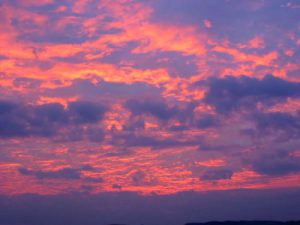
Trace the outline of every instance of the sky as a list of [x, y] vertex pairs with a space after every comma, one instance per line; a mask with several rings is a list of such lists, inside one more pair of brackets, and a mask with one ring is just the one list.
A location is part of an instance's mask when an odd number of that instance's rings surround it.
[[0, 225], [62, 225], [71, 224], [86, 225], [118, 223], [160, 225], [177, 225], [189, 222], [216, 220], [262, 219], [287, 220], [300, 218], [300, 0], [80, 0], [0, 0], [0, 200]]

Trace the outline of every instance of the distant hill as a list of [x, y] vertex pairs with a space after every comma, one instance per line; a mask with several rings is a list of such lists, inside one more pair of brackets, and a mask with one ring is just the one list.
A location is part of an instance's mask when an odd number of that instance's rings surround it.
[[224, 222], [215, 222], [197, 223], [188, 223], [184, 225], [300, 225], [300, 221], [293, 221], [285, 222], [267, 221], [226, 221]]
[[[212, 221], [213, 222], [197, 223], [187, 223], [184, 225], [300, 225], [300, 221], [290, 221], [286, 222], [270, 221], [226, 221], [222, 222]], [[109, 224], [112, 225], [126, 225], [124, 224]]]

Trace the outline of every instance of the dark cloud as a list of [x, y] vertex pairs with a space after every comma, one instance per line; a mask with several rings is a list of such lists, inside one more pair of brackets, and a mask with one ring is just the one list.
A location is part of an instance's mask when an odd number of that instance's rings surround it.
[[7, 57], [3, 55], [0, 55], [0, 61], [8, 59], [7, 58]]
[[[78, 101], [69, 103], [67, 108], [60, 104], [55, 103], [40, 105], [27, 105], [20, 103], [13, 103], [6, 101], [0, 101], [0, 137], [26, 137], [33, 136], [52, 137], [58, 134], [62, 129], [74, 126], [79, 126], [82, 124], [94, 124], [102, 120], [105, 113], [108, 109], [107, 107], [99, 103], [85, 102]], [[88, 135], [91, 140], [103, 140], [103, 135], [99, 129], [93, 134], [93, 130], [89, 130]]]
[[85, 127], [76, 126], [74, 127], [72, 126], [69, 128], [64, 132], [64, 130], [60, 135], [59, 131], [54, 137], [50, 137], [53, 138], [53, 141], [58, 142], [72, 142], [81, 141], [85, 139], [86, 137], [86, 139], [91, 141], [92, 140], [88, 137], [88, 133], [87, 135], [89, 129], [87, 130], [83, 128]]
[[19, 173], [22, 173], [20, 174], [27, 176], [36, 174], [33, 172], [35, 171], [30, 170], [26, 168], [25, 168], [21, 167], [23, 168], [18, 168]]
[[33, 176], [37, 178], [38, 179], [65, 179], [67, 180], [80, 179], [81, 174], [80, 170], [72, 168], [65, 168], [53, 171], [43, 171], [41, 170], [35, 171], [24, 168], [19, 168], [18, 170], [22, 175], [29, 176]]
[[133, 120], [127, 121], [128, 122], [124, 125], [123, 126], [123, 130], [128, 131], [133, 131], [141, 129], [142, 131], [145, 127], [145, 121], [142, 119], [133, 119], [135, 120], [131, 119]]
[[0, 103], [0, 125], [1, 123], [0, 130], [0, 137], [14, 137], [27, 136], [29, 135], [27, 131], [28, 129], [26, 126], [27, 119], [26, 112], [21, 113], [23, 112], [22, 111], [18, 105], [13, 103], [2, 101]]
[[217, 138], [218, 139], [209, 140], [209, 137], [201, 136], [199, 137], [198, 138], [199, 150], [202, 151], [221, 151], [225, 152], [229, 150], [238, 152], [245, 148], [246, 145], [247, 147], [247, 144], [243, 144], [243, 142], [228, 141]]
[[204, 173], [200, 176], [201, 180], [206, 180], [210, 181], [219, 180], [224, 180], [231, 179], [231, 178], [233, 175], [233, 171], [226, 169], [212, 169], [204, 171]]
[[291, 113], [287, 112], [263, 112], [257, 110], [248, 115], [248, 120], [252, 121], [255, 126], [254, 128], [250, 129], [241, 130], [241, 134], [249, 136], [257, 140], [261, 139], [272, 138], [272, 142], [277, 144], [286, 142], [293, 140], [297, 140], [300, 136], [300, 113], [298, 112]]
[[90, 192], [94, 190], [94, 187], [87, 185], [82, 185], [81, 188], [84, 192]]
[[33, 116], [32, 121], [37, 125], [41, 125], [44, 123], [54, 123], [65, 124], [69, 123], [70, 119], [70, 116], [64, 108], [64, 106], [60, 104], [56, 103], [51, 103], [53, 104], [46, 104], [37, 106], [33, 106], [30, 108], [26, 108], [26, 106], [23, 108], [28, 110], [24, 112], [27, 114], [31, 114], [32, 112]]
[[300, 113], [298, 113], [294, 115], [289, 113], [283, 112], [271, 112], [265, 113], [259, 112], [261, 113], [255, 113], [254, 115], [254, 119], [257, 125], [257, 128], [261, 131], [265, 132], [270, 129], [273, 130], [284, 130], [288, 131], [292, 138], [292, 136], [300, 133]]
[[79, 101], [77, 102], [73, 102], [69, 103], [68, 108], [69, 111], [71, 115], [71, 119], [76, 122], [79, 123], [94, 123], [99, 121], [102, 120], [104, 115], [107, 110], [107, 107], [103, 105], [90, 102], [83, 102]]
[[182, 225], [188, 222], [202, 222], [215, 220], [299, 220], [300, 198], [300, 189], [241, 190], [198, 192], [185, 192], [169, 195], [152, 195], [142, 196], [135, 193], [126, 192], [102, 193], [95, 195], [88, 194], [92, 189], [85, 186], [82, 193], [73, 193], [62, 195], [38, 195], [32, 194], [12, 196], [0, 196], [0, 224], [11, 225], [23, 224], [24, 225], [36, 225], [40, 224], [49, 225], [61, 225], [66, 224], [81, 225], [88, 224], [92, 225], [107, 224], [138, 224], [161, 225]]
[[94, 167], [90, 165], [87, 164], [80, 167], [81, 172], [82, 171], [94, 171], [98, 170]]
[[293, 156], [289, 153], [288, 152], [276, 151], [278, 152], [273, 151], [273, 153], [265, 154], [262, 155], [254, 159], [249, 160], [245, 160], [245, 163], [251, 166], [256, 172], [267, 175], [276, 176], [281, 176], [291, 174], [295, 174], [300, 172], [300, 158], [298, 157]]
[[[122, 128], [127, 131], [141, 130], [145, 128], [145, 116], [150, 116], [157, 119], [161, 126], [171, 131], [180, 131], [189, 129], [197, 126], [197, 119], [194, 117], [204, 117], [207, 115], [195, 115], [194, 110], [198, 103], [194, 102], [183, 104], [182, 103], [180, 108], [179, 105], [170, 106], [164, 101], [160, 99], [130, 99], [125, 102], [124, 105], [131, 113], [131, 117]], [[176, 120], [178, 123], [175, 125], [172, 120]]]
[[184, 131], [190, 129], [188, 128], [191, 128], [186, 125], [176, 125], [169, 127], [170, 132], [171, 131], [176, 131], [174, 132], [180, 131]]
[[220, 113], [227, 113], [245, 108], [250, 109], [252, 108], [255, 109], [258, 102], [268, 104], [272, 104], [280, 102], [285, 100], [289, 97], [300, 97], [300, 83], [287, 81], [280, 78], [275, 77], [271, 75], [266, 75], [263, 79], [259, 79], [245, 76], [237, 77], [229, 76], [222, 78], [212, 78], [208, 80], [208, 90], [204, 99], [204, 102], [211, 105], [215, 107], [216, 111]]
[[23, 77], [19, 77], [15, 79], [14, 80], [14, 84], [16, 87], [31, 88], [39, 88], [42, 82], [41, 80], [29, 78]]
[[153, 149], [157, 149], [157, 150], [165, 148], [176, 147], [191, 146], [199, 144], [199, 141], [196, 137], [196, 140], [192, 139], [193, 140], [181, 140], [177, 137], [163, 138], [154, 136], [142, 135], [138, 135], [132, 132], [128, 133], [122, 134], [115, 134], [113, 137], [113, 141], [114, 143], [118, 142], [122, 143], [123, 146], [130, 147], [150, 147]]
[[103, 178], [99, 177], [87, 177], [82, 175], [82, 171], [95, 171], [95, 168], [94, 168], [89, 165], [85, 165], [80, 168], [72, 168], [70, 167], [64, 168], [57, 170], [46, 170], [48, 171], [42, 170], [32, 170], [25, 168], [22, 167], [18, 169], [19, 173], [25, 176], [33, 176], [37, 179], [41, 180], [45, 179], [66, 180], [77, 180], [81, 179], [85, 182], [92, 183], [100, 183], [104, 182]]
[[196, 127], [197, 127], [201, 129], [203, 129], [215, 127], [221, 124], [220, 120], [215, 116], [211, 115], [202, 115], [196, 122]]
[[132, 181], [134, 185], [138, 185], [144, 182], [144, 180], [146, 176], [144, 172], [140, 171], [137, 171], [135, 172], [131, 175]]
[[87, 134], [88, 139], [93, 142], [102, 142], [104, 140], [105, 134], [103, 130], [98, 128], [90, 128], [92, 129], [88, 129]]
[[10, 102], [6, 101], [0, 101], [0, 115], [6, 114], [12, 112], [16, 107], [17, 109], [17, 104], [15, 103]]
[[122, 188], [122, 186], [118, 184], [114, 184], [113, 183], [112, 188], [115, 189], [121, 190]]
[[126, 102], [125, 105], [131, 112], [133, 116], [146, 115], [150, 115], [164, 121], [167, 121], [178, 114], [180, 110], [176, 107], [172, 107], [168, 106], [165, 102], [152, 100], [139, 100], [131, 99]]
[[142, 170], [138, 170], [131, 174], [131, 179], [132, 185], [137, 186], [150, 186], [158, 184], [158, 182], [155, 178], [148, 175], [143, 171]]
[[91, 183], [100, 183], [104, 182], [104, 179], [102, 178], [86, 177], [83, 179], [83, 181]]
[[133, 185], [136, 186], [149, 186], [154, 185], [158, 183], [157, 180], [152, 177], [151, 177], [145, 173], [145, 172], [141, 170], [136, 170], [131, 176], [131, 180]]

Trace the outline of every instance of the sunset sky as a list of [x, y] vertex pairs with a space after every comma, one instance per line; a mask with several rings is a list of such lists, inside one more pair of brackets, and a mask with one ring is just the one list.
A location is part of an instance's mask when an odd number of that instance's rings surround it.
[[300, 219], [300, 0], [0, 0], [0, 225], [81, 225], [119, 223], [162, 225], [179, 225], [185, 222], [230, 219]]

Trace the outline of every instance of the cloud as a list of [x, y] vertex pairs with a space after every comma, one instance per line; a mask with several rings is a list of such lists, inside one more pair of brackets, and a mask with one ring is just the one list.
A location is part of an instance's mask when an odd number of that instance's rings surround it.
[[143, 100], [139, 100], [131, 99], [126, 102], [125, 105], [131, 112], [133, 116], [146, 115], [150, 115], [155, 117], [163, 121], [167, 121], [173, 117], [176, 116], [179, 111], [179, 109], [175, 107], [169, 107], [165, 102], [159, 101]]
[[105, 181], [103, 180], [105, 179], [101, 178], [87, 177], [83, 179], [83, 181], [91, 183], [101, 183]]
[[89, 177], [83, 176], [82, 171], [94, 171], [95, 169], [89, 165], [85, 165], [80, 168], [74, 168], [68, 167], [56, 170], [31, 170], [26, 168], [20, 167], [22, 168], [18, 168], [18, 172], [23, 175], [26, 176], [34, 176], [36, 179], [41, 180], [47, 179], [62, 180], [83, 180], [84, 182], [93, 183], [100, 183], [104, 182], [103, 178], [99, 177]]
[[112, 188], [115, 189], [121, 190], [122, 188], [122, 186], [118, 184], [114, 184], [113, 183]]
[[88, 164], [81, 166], [80, 169], [82, 171], [97, 171], [95, 170], [97, 169], [92, 166]]
[[294, 131], [294, 135], [299, 134], [300, 130], [300, 123], [299, 121], [300, 117], [300, 113], [296, 114], [296, 115], [284, 112], [268, 112], [264, 113], [262, 112], [258, 112], [253, 115], [255, 121], [257, 125], [257, 128], [261, 131], [266, 131], [269, 129], [274, 130], [272, 129], [279, 130], [284, 130], [289, 131], [289, 132], [292, 137]]
[[101, 120], [102, 120], [104, 115], [107, 110], [107, 107], [103, 105], [90, 102], [86, 102], [78, 101], [77, 102], [73, 102], [69, 103], [68, 108], [69, 112], [71, 116], [71, 120], [72, 120], [76, 123], [95, 123]]
[[6, 56], [0, 55], [0, 62], [2, 60], [6, 60], [8, 58]]
[[19, 77], [15, 79], [14, 80], [14, 84], [16, 87], [31, 88], [39, 88], [42, 82], [41, 80], [28, 78], [24, 77]]
[[254, 77], [243, 76], [239, 77], [227, 76], [223, 78], [212, 78], [207, 81], [208, 85], [208, 90], [204, 98], [204, 102], [215, 107], [216, 111], [219, 113], [228, 113], [245, 108], [250, 109], [255, 109], [258, 102], [266, 104], [272, 104], [280, 102], [285, 100], [290, 97], [292, 98], [296, 98], [300, 97], [300, 83], [287, 81], [280, 78], [275, 77], [271, 75], [267, 75], [262, 79], [252, 78]]
[[[52, 103], [40, 105], [26, 105], [22, 103], [17, 104], [17, 103], [6, 101], [0, 101], [0, 120], [1, 124], [0, 131], [0, 137], [28, 137], [33, 136], [52, 137], [58, 134], [62, 129], [74, 126], [79, 126], [83, 124], [94, 124], [102, 120], [105, 114], [108, 109], [105, 105], [97, 103], [78, 101], [69, 103], [66, 109], [62, 104]], [[98, 137], [101, 141], [104, 135], [98, 130], [93, 134], [93, 130], [89, 130], [89, 136], [91, 140], [96, 140]]]
[[254, 159], [249, 160], [244, 160], [246, 164], [250, 165], [256, 172], [266, 175], [275, 176], [282, 176], [291, 174], [295, 174], [300, 172], [300, 158], [298, 157], [293, 156], [286, 152], [281, 151], [277, 151], [277, 152], [267, 154], [267, 153], [263, 154], [260, 156]]
[[209, 169], [211, 170], [204, 171], [204, 173], [200, 176], [201, 180], [213, 181], [216, 180], [224, 180], [231, 179], [231, 178], [233, 175], [233, 171], [226, 169]]
[[139, 170], [139, 171], [134, 172], [131, 176], [132, 182], [135, 185], [139, 185], [144, 184], [146, 176], [146, 174], [144, 172]]
[[[281, 142], [285, 142], [289, 140], [297, 140], [300, 135], [300, 121], [299, 123], [300, 116], [299, 112], [292, 113], [286, 112], [262, 112], [258, 110], [249, 115], [249, 119], [254, 123], [255, 127], [256, 128], [248, 130], [248, 135], [256, 138], [263, 137], [272, 137], [273, 142], [279, 143]], [[247, 130], [246, 132], [243, 134], [247, 134]]]
[[141, 170], [136, 170], [138, 171], [134, 171], [131, 175], [131, 179], [132, 185], [137, 186], [150, 186], [158, 184], [158, 181], [153, 177], [152, 177]]
[[169, 105], [163, 98], [152, 100], [154, 99], [145, 99], [141, 98], [139, 99], [130, 99], [126, 101], [124, 105], [131, 113], [131, 117], [151, 116], [166, 124], [172, 119], [176, 119], [182, 123], [188, 123], [193, 121], [194, 117], [194, 110], [198, 103], [193, 101], [194, 102], [182, 103], [179, 108], [179, 104], [173, 106]]
[[201, 129], [205, 129], [209, 128], [216, 127], [219, 125], [220, 125], [221, 121], [215, 116], [211, 115], [203, 115], [197, 120], [196, 121], [196, 127], [200, 128]]
[[0, 101], [0, 115], [1, 115], [12, 112], [16, 107], [17, 109], [17, 104], [11, 102], [5, 101]]
[[145, 121], [142, 119], [136, 119], [128, 121], [127, 122], [127, 123], [123, 125], [123, 130], [128, 131], [133, 131], [141, 129], [143, 130], [145, 127]]
[[122, 142], [123, 146], [130, 147], [150, 147], [157, 150], [165, 148], [176, 147], [191, 146], [199, 144], [200, 142], [198, 139], [194, 140], [195, 139], [189, 140], [181, 140], [181, 139], [177, 137], [163, 138], [155, 136], [145, 135], [142, 134], [138, 135], [133, 132], [129, 132], [131, 133], [119, 134], [115, 134], [113, 137], [113, 142], [120, 141]]
[[29, 170], [25, 168], [19, 168], [18, 170], [21, 174], [26, 176], [30, 176], [30, 175], [35, 177], [38, 179], [60, 179], [73, 180], [80, 179], [81, 174], [80, 171], [81, 170], [70, 168], [65, 168], [53, 171], [45, 171], [39, 170], [37, 171]]

